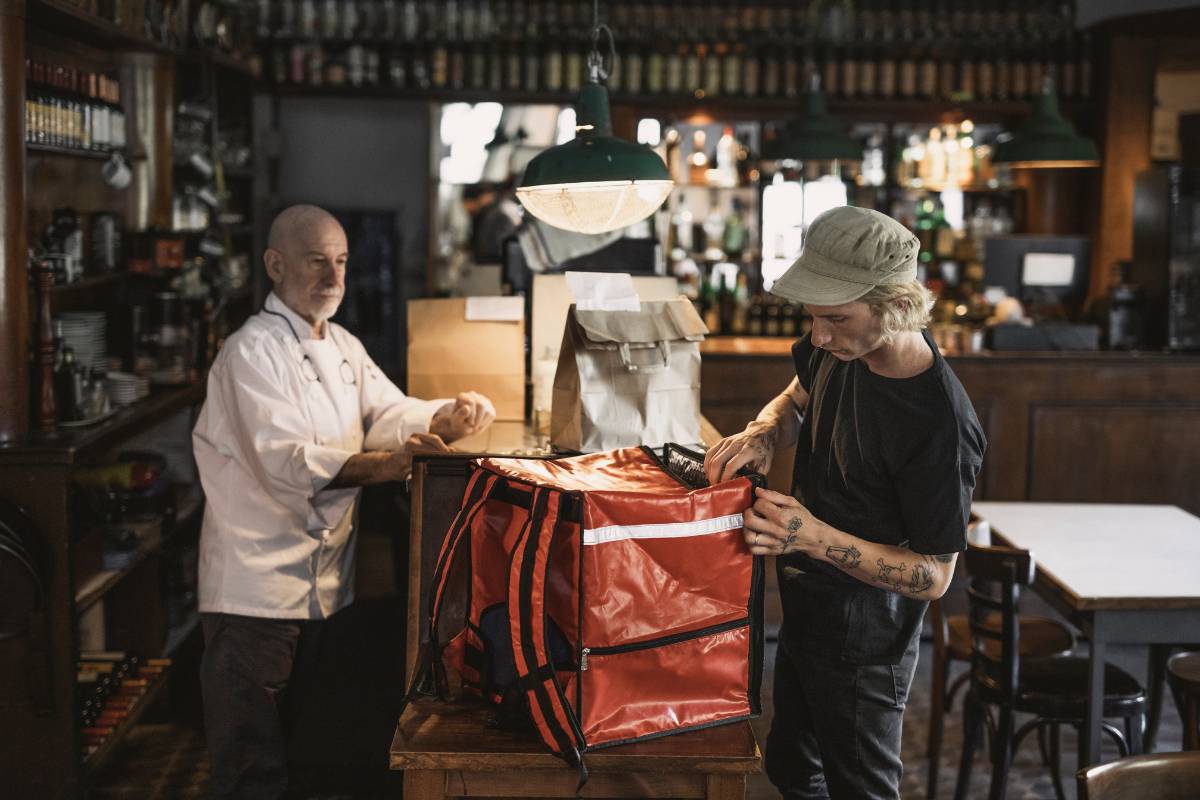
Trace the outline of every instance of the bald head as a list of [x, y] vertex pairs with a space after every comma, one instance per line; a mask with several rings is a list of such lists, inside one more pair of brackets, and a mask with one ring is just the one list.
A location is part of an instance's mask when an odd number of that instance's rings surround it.
[[268, 248], [283, 252], [294, 248], [298, 243], [302, 243], [316, 233], [334, 229], [341, 231], [341, 226], [333, 215], [321, 208], [313, 205], [301, 204], [287, 207], [275, 217], [271, 225], [268, 238]]
[[268, 273], [275, 286], [274, 292], [286, 305], [314, 326], [314, 336], [321, 336], [324, 321], [335, 313], [344, 292], [344, 280], [348, 246], [344, 230], [333, 215], [321, 208], [310, 205], [294, 205], [279, 213], [271, 224], [264, 262]]

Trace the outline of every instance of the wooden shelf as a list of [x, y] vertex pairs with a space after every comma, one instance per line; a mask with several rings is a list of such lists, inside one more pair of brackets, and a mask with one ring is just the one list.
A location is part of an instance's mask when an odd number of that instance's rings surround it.
[[52, 296], [61, 295], [93, 290], [123, 281], [128, 273], [122, 270], [118, 270], [80, 279], [72, 283], [54, 285], [51, 290]]
[[93, 605], [144, 562], [146, 558], [161, 548], [161, 536], [157, 535], [142, 543], [128, 565], [117, 569], [100, 571], [91, 577], [84, 586], [78, 588], [75, 593], [75, 610], [78, 615]]
[[257, 81], [258, 77], [248, 61], [228, 53], [219, 50], [206, 48], [193, 48], [177, 53], [177, 58], [184, 63], [195, 64], [211, 63], [217, 67]]
[[146, 692], [131, 709], [130, 714], [99, 747], [96, 751], [86, 758], [84, 765], [85, 775], [90, 777], [105, 766], [123, 741], [135, 727], [137, 723], [158, 697], [167, 683], [172, 668], [167, 668], [159, 677], [157, 681], [148, 687]]
[[[1026, 117], [1032, 112], [1031, 100], [964, 101], [917, 99], [829, 98], [829, 110], [844, 122], [946, 122], [969, 119], [977, 123], [1003, 122]], [[678, 119], [697, 114], [735, 119], [786, 120], [802, 116], [803, 108], [800, 98], [770, 98], [720, 95], [703, 97], [687, 95], [633, 95], [613, 91], [610, 104]], [[486, 89], [462, 89], [440, 88], [416, 89], [387, 86], [313, 86], [289, 84], [274, 84], [271, 91], [281, 95], [354, 97], [375, 97], [434, 102], [500, 102], [506, 104], [547, 104], [574, 105], [578, 93], [563, 91], [559, 92], [493, 91]], [[1095, 102], [1071, 99], [1059, 103], [1063, 113], [1074, 120], [1094, 114]]]
[[83, 457], [117, 445], [127, 438], [148, 428], [179, 410], [203, 402], [206, 390], [205, 384], [203, 380], [195, 383], [176, 387], [164, 387], [153, 390], [149, 397], [121, 409], [111, 418], [90, 428], [57, 432], [53, 434], [31, 433], [24, 439], [0, 443], [0, 463], [7, 461], [18, 463], [62, 463], [71, 464]]
[[27, 151], [31, 153], [65, 156], [77, 158], [97, 160], [107, 160], [115, 153], [119, 153], [129, 160], [129, 156], [122, 151], [100, 151], [58, 146], [39, 143], [27, 142], [25, 146]]
[[30, 22], [59, 34], [71, 35], [88, 44], [106, 47], [118, 47], [131, 50], [166, 53], [171, 51], [164, 46], [129, 30], [107, 19], [91, 14], [60, 0], [30, 0], [26, 5], [27, 18]]

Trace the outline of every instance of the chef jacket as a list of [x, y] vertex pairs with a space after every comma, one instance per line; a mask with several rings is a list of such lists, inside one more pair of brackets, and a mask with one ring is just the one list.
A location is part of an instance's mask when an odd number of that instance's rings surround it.
[[209, 372], [206, 399], [193, 432], [194, 453], [207, 502], [202, 525], [199, 560], [199, 611], [285, 619], [325, 619], [352, 602], [354, 578], [353, 531], [360, 488], [327, 488], [351, 456], [365, 450], [398, 450], [412, 433], [428, 431], [432, 416], [447, 400], [422, 401], [405, 396], [376, 366], [358, 339], [336, 324], [326, 321], [323, 339], [311, 339], [311, 326], [271, 293], [262, 310], [227, 340]]

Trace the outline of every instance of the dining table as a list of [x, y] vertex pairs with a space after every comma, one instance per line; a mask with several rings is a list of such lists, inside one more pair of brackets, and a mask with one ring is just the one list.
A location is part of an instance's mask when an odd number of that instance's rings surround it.
[[1036, 567], [1033, 591], [1082, 631], [1090, 644], [1086, 716], [1079, 744], [1080, 768], [1100, 762], [1102, 711], [1106, 649], [1113, 644], [1189, 644], [1200, 642], [1200, 518], [1172, 505], [987, 501], [973, 503], [973, 513], [989, 523], [992, 544], [1031, 551]]

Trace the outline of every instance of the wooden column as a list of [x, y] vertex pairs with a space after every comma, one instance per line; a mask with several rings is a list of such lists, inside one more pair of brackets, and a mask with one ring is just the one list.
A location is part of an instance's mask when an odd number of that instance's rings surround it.
[[1100, 214], [1096, 220], [1089, 297], [1102, 296], [1107, 292], [1111, 267], [1116, 261], [1132, 258], [1134, 181], [1138, 173], [1150, 167], [1149, 153], [1157, 51], [1154, 39], [1115, 35], [1111, 42], [1103, 92], [1101, 159], [1102, 165]]
[[29, 423], [28, 290], [25, 218], [24, 75], [25, 45], [25, 0], [0, 0], [0, 186], [4, 194], [0, 198], [0, 442], [17, 438], [27, 432]]

